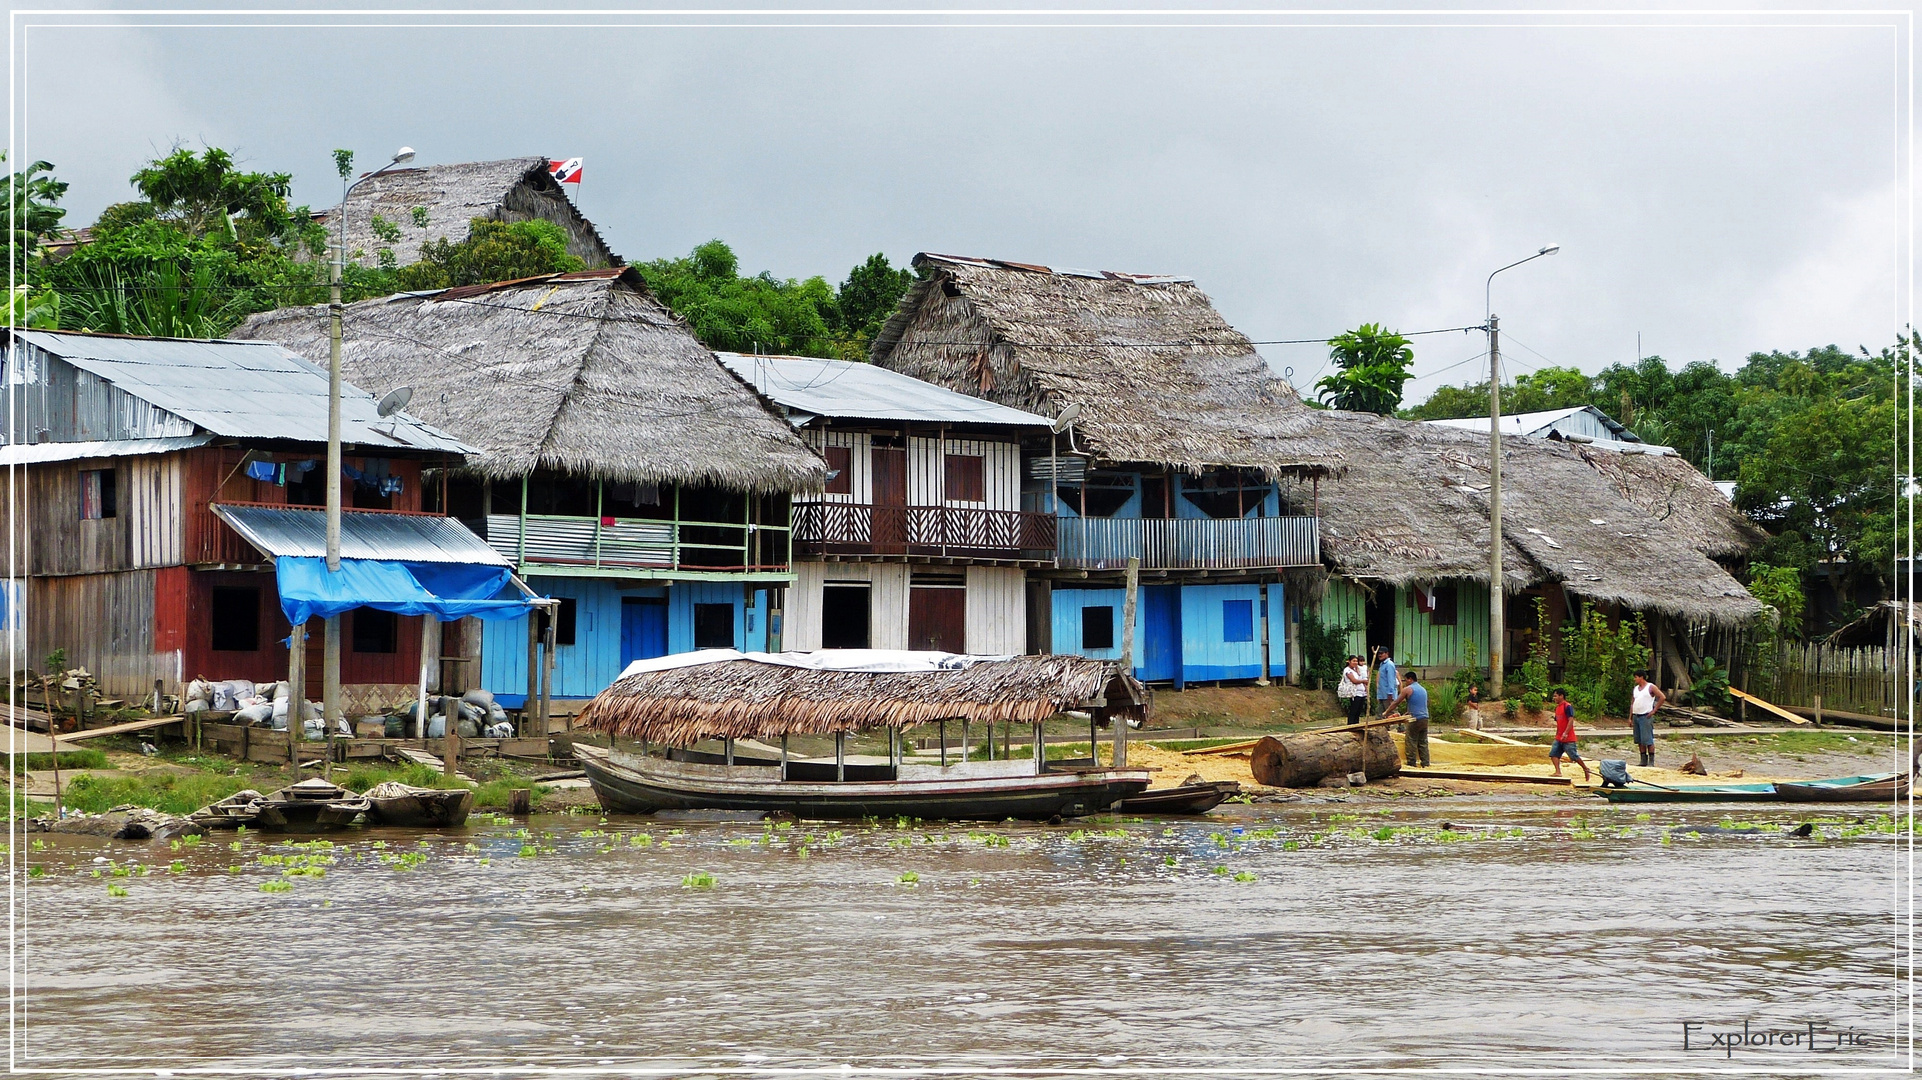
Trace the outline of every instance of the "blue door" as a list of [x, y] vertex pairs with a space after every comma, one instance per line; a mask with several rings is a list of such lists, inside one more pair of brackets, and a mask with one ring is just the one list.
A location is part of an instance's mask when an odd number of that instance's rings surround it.
[[1141, 587], [1143, 645], [1141, 677], [1144, 681], [1180, 681], [1182, 663], [1180, 603], [1180, 588], [1176, 586]]
[[649, 659], [666, 655], [668, 651], [668, 631], [667, 604], [665, 598], [645, 598], [623, 597], [621, 611], [621, 655], [620, 664], [623, 669], [635, 659]]

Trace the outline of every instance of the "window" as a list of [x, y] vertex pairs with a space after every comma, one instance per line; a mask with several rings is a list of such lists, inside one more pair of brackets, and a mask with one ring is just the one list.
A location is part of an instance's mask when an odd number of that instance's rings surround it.
[[322, 461], [309, 460], [301, 462], [288, 462], [286, 470], [286, 500], [291, 505], [324, 506], [326, 501], [326, 486], [327, 472]]
[[260, 590], [256, 587], [216, 587], [211, 590], [211, 649], [219, 651], [255, 652], [260, 647]]
[[353, 652], [359, 654], [392, 654], [397, 651], [398, 639], [398, 617], [395, 613], [360, 607], [351, 612], [351, 647]]
[[985, 502], [985, 477], [984, 458], [977, 455], [950, 455], [945, 457], [945, 499], [952, 501]]
[[1228, 642], [1250, 642], [1254, 640], [1254, 623], [1253, 600], [1243, 599], [1223, 601], [1223, 641]]
[[1434, 608], [1430, 615], [1430, 624], [1437, 626], [1454, 626], [1457, 622], [1457, 587], [1450, 585], [1440, 585], [1433, 589]]
[[1115, 612], [1112, 605], [1100, 606], [1084, 606], [1081, 610], [1081, 648], [1087, 651], [1112, 649], [1115, 645]]
[[576, 643], [578, 600], [570, 597], [561, 597], [555, 615], [555, 646], [571, 646]]
[[852, 459], [851, 448], [842, 446], [827, 446], [824, 451], [824, 456], [830, 475], [826, 483], [825, 493], [836, 494], [853, 494], [851, 465]]
[[694, 644], [696, 648], [731, 648], [735, 647], [734, 622], [734, 606], [730, 603], [698, 603], [693, 605], [694, 623]]
[[853, 648], [864, 649], [870, 647], [870, 586], [865, 583], [826, 583], [823, 588], [821, 624], [822, 628], [821, 648]]
[[84, 520], [114, 519], [117, 515], [116, 476], [114, 469], [99, 470], [84, 470], [80, 472], [80, 517]]

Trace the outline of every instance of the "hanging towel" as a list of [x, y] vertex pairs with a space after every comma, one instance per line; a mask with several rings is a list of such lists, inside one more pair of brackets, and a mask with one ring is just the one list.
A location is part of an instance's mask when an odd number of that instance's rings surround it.
[[284, 486], [285, 482], [285, 466], [271, 462], [256, 461], [248, 463], [245, 470], [247, 475], [256, 480]]

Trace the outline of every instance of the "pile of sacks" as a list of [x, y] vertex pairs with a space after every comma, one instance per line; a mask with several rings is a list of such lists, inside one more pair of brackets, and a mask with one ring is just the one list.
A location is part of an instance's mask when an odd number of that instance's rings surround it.
[[[463, 738], [510, 738], [515, 730], [505, 711], [484, 688], [466, 691], [456, 702], [456, 734]], [[440, 738], [446, 735], [446, 712], [448, 696], [430, 695], [427, 699], [428, 714], [425, 734], [426, 738]], [[408, 703], [399, 711], [405, 735], [413, 735], [418, 701]]]
[[[214, 682], [196, 679], [188, 684], [184, 709], [188, 714], [204, 711], [232, 713], [236, 722], [286, 731], [291, 698], [291, 684], [284, 681], [259, 685], [245, 679]], [[325, 737], [325, 729], [320, 717], [317, 703], [303, 700], [299, 711], [305, 737], [318, 739]], [[352, 733], [343, 723], [344, 733]]]

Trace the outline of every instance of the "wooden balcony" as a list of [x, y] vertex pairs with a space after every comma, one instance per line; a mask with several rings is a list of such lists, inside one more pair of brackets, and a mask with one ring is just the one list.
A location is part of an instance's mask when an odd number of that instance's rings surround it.
[[942, 506], [883, 506], [837, 503], [797, 503], [794, 507], [794, 541], [798, 552], [823, 556], [918, 556], [1020, 561], [1051, 561], [1056, 543], [1055, 518], [1048, 514]]
[[785, 574], [789, 566], [786, 526], [643, 519], [494, 514], [469, 526], [478, 526], [489, 545], [522, 568], [535, 572], [585, 573], [608, 572], [642, 576], [708, 572]]
[[1056, 561], [1060, 568], [1100, 570], [1125, 569], [1130, 557], [1138, 557], [1144, 570], [1221, 569], [1260, 569], [1319, 565], [1319, 521], [1313, 516], [1294, 516], [1273, 518], [1213, 519], [1064, 518], [1058, 522], [1059, 538]]

